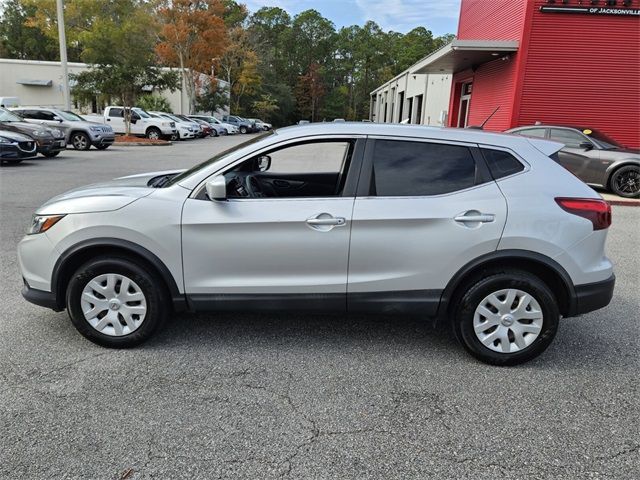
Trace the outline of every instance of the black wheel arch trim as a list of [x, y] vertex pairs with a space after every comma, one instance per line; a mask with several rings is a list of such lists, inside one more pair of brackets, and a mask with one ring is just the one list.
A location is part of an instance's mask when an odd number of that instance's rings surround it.
[[166, 266], [155, 254], [143, 247], [137, 244], [124, 239], [104, 237], [105, 238], [95, 238], [82, 241], [72, 246], [63, 252], [55, 263], [52, 274], [51, 283], [51, 287], [56, 299], [57, 304], [59, 308], [64, 308], [64, 302], [65, 292], [61, 290], [63, 286], [61, 283], [65, 277], [60, 274], [65, 271], [64, 268], [68, 261], [78, 254], [85, 250], [100, 247], [107, 249], [112, 248], [128, 251], [134, 255], [141, 257], [155, 268], [160, 274], [170, 293], [173, 306], [176, 311], [182, 311], [186, 309], [186, 296], [180, 292], [174, 277]]
[[494, 251], [476, 258], [465, 265], [452, 277], [443, 291], [440, 301], [440, 306], [438, 312], [438, 318], [442, 319], [447, 317], [451, 300], [456, 291], [471, 272], [486, 265], [498, 260], [502, 261], [512, 259], [519, 260], [532, 261], [538, 263], [554, 272], [560, 279], [566, 290], [568, 303], [564, 317], [576, 315], [578, 309], [576, 289], [572, 280], [568, 273], [559, 263], [547, 256], [539, 253], [525, 250], [511, 249]]

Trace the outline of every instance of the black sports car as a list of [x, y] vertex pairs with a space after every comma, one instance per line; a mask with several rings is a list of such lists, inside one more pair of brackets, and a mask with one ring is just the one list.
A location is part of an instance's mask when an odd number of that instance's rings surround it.
[[0, 163], [18, 163], [25, 159], [37, 156], [37, 144], [33, 139], [23, 134], [0, 129]]
[[542, 125], [533, 125], [514, 128], [506, 131], [508, 133], [546, 139], [562, 143], [566, 146], [558, 152], [556, 161], [570, 171], [584, 182], [588, 184], [605, 188], [620, 196], [630, 198], [640, 197], [640, 151], [626, 148], [596, 129], [560, 126]]

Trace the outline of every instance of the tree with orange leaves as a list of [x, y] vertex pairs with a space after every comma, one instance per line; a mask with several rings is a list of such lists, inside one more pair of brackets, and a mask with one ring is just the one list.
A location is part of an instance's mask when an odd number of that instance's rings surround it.
[[194, 113], [198, 92], [199, 79], [202, 74], [212, 74], [212, 68], [225, 50], [227, 41], [225, 24], [223, 19], [224, 5], [221, 0], [158, 0], [157, 7], [157, 14], [160, 25], [160, 40], [156, 48], [157, 53], [167, 65], [179, 67], [190, 102], [189, 108], [190, 113]]

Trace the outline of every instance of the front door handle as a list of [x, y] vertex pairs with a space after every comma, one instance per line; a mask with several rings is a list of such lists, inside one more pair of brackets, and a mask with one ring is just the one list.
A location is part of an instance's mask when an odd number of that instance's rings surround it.
[[329, 216], [331, 217], [317, 217], [311, 218], [306, 220], [306, 223], [313, 226], [338, 226], [345, 225], [346, 221], [345, 217], [335, 217]]
[[478, 211], [472, 210], [473, 211], [468, 211], [453, 218], [456, 222], [469, 223], [489, 223], [495, 221], [495, 214], [490, 214], [482, 213]]

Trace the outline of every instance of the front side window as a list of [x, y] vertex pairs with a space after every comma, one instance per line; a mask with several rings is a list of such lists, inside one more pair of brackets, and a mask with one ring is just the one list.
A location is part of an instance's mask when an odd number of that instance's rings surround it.
[[287, 146], [250, 158], [224, 174], [227, 184], [227, 194], [229, 198], [290, 198], [313, 197], [334, 197], [342, 194], [346, 178], [346, 174], [353, 152], [355, 142], [350, 140], [340, 141], [318, 141]]
[[566, 147], [573, 148], [579, 148], [582, 143], [588, 142], [588, 140], [581, 134], [571, 130], [563, 129], [556, 129], [552, 128], [550, 132], [550, 139], [557, 142], [565, 144]]
[[421, 142], [386, 140], [376, 140], [374, 146], [371, 185], [370, 194], [380, 196], [427, 196], [444, 194], [472, 187], [476, 184], [476, 165], [469, 148], [462, 146]]
[[545, 138], [546, 134], [546, 129], [544, 128], [532, 128], [528, 129], [521, 130], [514, 132], [518, 135], [539, 138]]

